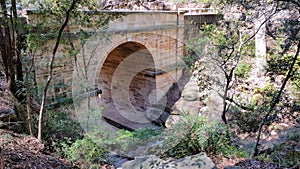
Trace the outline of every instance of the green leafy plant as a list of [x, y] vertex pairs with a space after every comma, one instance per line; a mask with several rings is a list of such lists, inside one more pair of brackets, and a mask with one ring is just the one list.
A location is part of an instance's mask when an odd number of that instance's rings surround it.
[[251, 69], [251, 65], [244, 62], [242, 63], [240, 63], [236, 68], [236, 69], [235, 73], [237, 77], [243, 78], [247, 78], [249, 77], [249, 73]]
[[66, 111], [62, 111], [62, 109], [58, 109], [56, 110], [47, 110], [47, 115], [43, 124], [45, 129], [43, 132], [45, 143], [45, 147], [48, 151], [57, 153], [63, 156], [64, 156], [64, 148], [65, 144], [69, 145], [77, 139], [82, 137], [82, 130], [80, 124], [73, 119], [72, 118], [70, 112]]
[[79, 139], [74, 142], [70, 147], [66, 149], [66, 155], [70, 161], [77, 165], [81, 168], [95, 168], [93, 167], [99, 168], [101, 165], [109, 163], [106, 157], [107, 152], [108, 152], [105, 148], [98, 144], [96, 140], [94, 139], [98, 138], [91, 135], [86, 134], [82, 139]]
[[112, 144], [119, 145], [120, 150], [121, 149], [127, 151], [133, 148], [136, 148], [137, 145], [143, 145], [147, 143], [148, 142], [155, 140], [156, 136], [159, 136], [162, 132], [162, 130], [158, 128], [154, 128], [148, 127], [150, 128], [140, 128], [134, 131], [123, 130], [119, 130], [117, 133], [116, 137], [114, 139], [114, 143]]
[[[177, 124], [174, 126], [180, 135], [175, 134], [165, 141], [166, 146], [171, 148], [165, 154], [169, 156], [177, 158], [181, 158], [185, 156], [196, 154], [204, 151], [208, 154], [216, 155], [218, 154], [228, 156], [232, 156], [232, 155], [245, 157], [249, 155], [246, 152], [241, 150], [232, 144], [230, 137], [230, 132], [225, 125], [213, 122], [209, 122], [205, 119], [197, 117], [194, 117], [193, 120], [186, 123]], [[187, 131], [183, 134], [182, 136], [182, 131]], [[179, 142], [178, 139], [182, 139]]]

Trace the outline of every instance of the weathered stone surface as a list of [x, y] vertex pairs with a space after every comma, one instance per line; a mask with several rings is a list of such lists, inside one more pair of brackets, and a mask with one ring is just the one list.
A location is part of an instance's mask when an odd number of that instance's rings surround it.
[[183, 117], [179, 115], [170, 115], [166, 121], [165, 124], [166, 127], [169, 128], [174, 124], [178, 122], [182, 121], [182, 119]]
[[162, 169], [166, 168], [181, 169], [217, 169], [215, 165], [209, 157], [207, 157], [205, 153], [201, 153], [192, 156], [188, 156], [177, 160], [163, 160], [156, 156], [140, 157], [135, 159], [135, 160], [124, 163], [122, 167], [124, 169], [141, 169], [139, 168], [146, 169]]
[[207, 115], [209, 112], [209, 107], [207, 106], [203, 107], [202, 107], [199, 112], [199, 116]]
[[198, 100], [194, 101], [185, 101], [184, 99], [180, 98], [175, 104], [173, 107], [173, 110], [177, 112], [179, 112], [179, 114], [184, 115], [198, 115], [200, 110], [204, 105], [204, 103]]
[[244, 169], [242, 167], [236, 166], [228, 166], [223, 169]]
[[149, 156], [147, 157], [141, 157], [137, 158], [134, 160], [127, 162], [122, 165], [122, 169], [141, 169], [139, 168], [148, 169], [157, 169], [161, 168], [160, 166], [162, 165], [164, 161], [158, 157], [154, 156]]
[[136, 157], [140, 157], [147, 156], [151, 154], [155, 154], [158, 152], [160, 152], [163, 146], [163, 142], [161, 141], [156, 141], [144, 140], [143, 144], [139, 145], [135, 145], [124, 149], [121, 147], [116, 147], [115, 149], [111, 149], [119, 155], [127, 158], [132, 159]]
[[181, 95], [184, 100], [191, 101], [200, 100], [201, 95], [200, 95], [199, 91], [199, 87], [195, 81], [192, 81], [187, 84], [186, 85], [183, 90]]
[[15, 114], [14, 105], [14, 98], [13, 94], [9, 91], [7, 83], [2, 77], [3, 76], [5, 76], [3, 72], [0, 71], [1, 72], [0, 75], [1, 75], [0, 80], [0, 121], [5, 121], [5, 119], [4, 118]]
[[0, 110], [0, 118], [1, 118], [11, 115], [15, 114], [15, 111], [11, 108], [5, 107], [1, 107]]

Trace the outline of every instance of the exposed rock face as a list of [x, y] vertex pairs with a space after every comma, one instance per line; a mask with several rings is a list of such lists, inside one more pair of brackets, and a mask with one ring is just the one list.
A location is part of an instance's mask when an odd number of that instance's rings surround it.
[[208, 58], [208, 60], [203, 59], [196, 62], [194, 66], [194, 70], [193, 75], [190, 80], [185, 86], [181, 94], [181, 98], [176, 102], [172, 108], [170, 115], [166, 121], [165, 126], [168, 128], [174, 124], [183, 120], [183, 115], [203, 116], [208, 117], [208, 120], [220, 120], [222, 109], [222, 99], [218, 93], [222, 93], [222, 85], [223, 81], [222, 76], [215, 63]]
[[[14, 105], [14, 98], [11, 92], [9, 91], [7, 82], [5, 80], [5, 74], [2, 72], [0, 72], [0, 122], [3, 121], [5, 121], [5, 118], [11, 115], [15, 114]], [[1, 128], [1, 123], [0, 126]]]
[[127, 162], [123, 164], [122, 169], [141, 169], [139, 168], [148, 169], [161, 169], [165, 168], [184, 169], [217, 169], [215, 165], [209, 157], [207, 157], [205, 153], [201, 153], [192, 156], [188, 156], [180, 159], [174, 160], [163, 160], [156, 156], [140, 157], [135, 159], [135, 160]]
[[193, 115], [198, 116], [201, 108], [205, 106], [205, 105], [202, 101], [201, 96], [202, 96], [199, 90], [199, 86], [198, 86], [197, 82], [191, 79], [191, 81], [186, 84], [181, 94], [181, 98], [176, 102], [172, 108], [172, 112], [171, 113], [165, 124], [167, 128], [180, 121], [181, 121], [184, 115]]

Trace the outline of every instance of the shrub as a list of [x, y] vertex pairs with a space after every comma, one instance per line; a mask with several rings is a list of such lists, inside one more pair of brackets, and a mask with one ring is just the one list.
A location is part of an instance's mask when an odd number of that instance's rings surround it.
[[64, 156], [64, 151], [63, 151], [65, 144], [69, 145], [77, 139], [82, 137], [82, 131], [81, 127], [79, 123], [72, 119], [71, 114], [70, 112], [64, 111], [60, 111], [60, 109], [56, 109], [58, 110], [47, 110], [47, 111], [43, 125], [44, 131], [43, 129], [43, 134], [45, 142], [45, 149], [51, 152], [54, 152], [62, 156]]
[[129, 151], [131, 149], [136, 149], [136, 146], [140, 145], [144, 145], [148, 142], [150, 142], [156, 139], [156, 136], [160, 135], [162, 131], [160, 128], [153, 128], [149, 127], [147, 128], [140, 128], [134, 131], [122, 130], [120, 130], [118, 131], [113, 143], [114, 145], [118, 145], [118, 148], [125, 151]]
[[[238, 156], [242, 156], [244, 157], [249, 155], [244, 151], [240, 150], [236, 147], [231, 144], [232, 143], [230, 137], [230, 132], [225, 125], [218, 123], [212, 122], [208, 122], [204, 119], [198, 117], [194, 117], [195, 120], [190, 121], [183, 124], [178, 124], [175, 126], [176, 130], [180, 130], [176, 133], [181, 133], [181, 131], [186, 130], [187, 132], [183, 135], [179, 136], [175, 134], [168, 140], [165, 141], [166, 146], [174, 145], [166, 152], [166, 155], [177, 158], [181, 158], [185, 156], [196, 154], [203, 151], [208, 154], [215, 155], [222, 155], [229, 156], [233, 155]], [[179, 141], [175, 142], [171, 138], [173, 137], [177, 139], [174, 140], [182, 139]]]
[[237, 77], [243, 78], [247, 78], [249, 77], [249, 73], [251, 69], [251, 65], [246, 63], [240, 63], [236, 68], [235, 73]]
[[230, 122], [231, 127], [237, 129], [235, 130], [242, 133], [249, 132], [255, 132], [258, 130], [260, 122], [264, 119], [263, 118], [262, 114], [258, 111], [250, 112], [252, 111], [243, 111], [235, 110], [237, 111], [233, 112], [231, 117]]
[[96, 140], [97, 138], [87, 134], [81, 139], [79, 139], [74, 142], [71, 146], [66, 148], [65, 150], [66, 155], [70, 161], [74, 163], [81, 168], [99, 168], [101, 165], [109, 163], [106, 157], [106, 155], [108, 151], [98, 144]]

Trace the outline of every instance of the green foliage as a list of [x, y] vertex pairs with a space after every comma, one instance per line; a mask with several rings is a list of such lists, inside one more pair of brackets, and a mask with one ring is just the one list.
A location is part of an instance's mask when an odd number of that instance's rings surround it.
[[196, 53], [195, 53], [191, 51], [190, 51], [188, 55], [186, 55], [182, 58], [184, 63], [190, 68], [192, 67], [197, 60], [199, 60], [199, 58]]
[[76, 140], [70, 147], [66, 149], [66, 155], [70, 161], [75, 163], [75, 164], [81, 168], [99, 168], [101, 165], [109, 163], [108, 162], [106, 158], [107, 150], [103, 147], [97, 143], [96, 139], [98, 139], [98, 138], [91, 135], [85, 134], [84, 138]]
[[[267, 64], [268, 62], [268, 64], [266, 69], [269, 74], [274, 75], [272, 74], [279, 75], [286, 75], [287, 72], [292, 62], [294, 55], [294, 54], [289, 52], [283, 53], [282, 53], [284, 50], [284, 45], [281, 44], [285, 44], [284, 39], [280, 38], [277, 38], [280, 40], [277, 40], [277, 47], [274, 49], [273, 54], [268, 56]], [[293, 87], [293, 89], [298, 90], [300, 90], [300, 57], [298, 57], [295, 65], [293, 69], [293, 73], [290, 79], [291, 79]]]
[[161, 135], [161, 130], [157, 128], [140, 128], [136, 130], [133, 133], [133, 137], [134, 137], [138, 139], [143, 139], [159, 135], [160, 133]]
[[162, 132], [162, 130], [158, 128], [140, 128], [134, 131], [122, 130], [120, 130], [118, 131], [113, 143], [113, 144], [118, 145], [121, 150], [128, 151], [131, 149], [135, 149], [136, 147], [136, 146], [148, 144], [146, 143], [155, 140], [156, 136], [160, 135]]
[[258, 111], [250, 112], [252, 111], [242, 111], [238, 109], [234, 109], [232, 113], [231, 112], [232, 116], [230, 120], [230, 126], [240, 133], [249, 132], [255, 132], [258, 130], [260, 122], [261, 122], [263, 118], [262, 113], [261, 113]]
[[[253, 102], [254, 103], [258, 105], [258, 106], [263, 105], [264, 107], [267, 106], [269, 107], [270, 102], [271, 103], [277, 92], [275, 85], [273, 83], [269, 83], [265, 85], [266, 86], [262, 88], [258, 88], [254, 89], [254, 93], [257, 94], [261, 95], [261, 97], [259, 101], [257, 100], [252, 100]], [[266, 108], [265, 110], [267, 110]]]
[[266, 67], [267, 72], [269, 72], [271, 73], [285, 75], [289, 68], [289, 64], [290, 66], [293, 58], [293, 55], [289, 54], [283, 54], [285, 55], [277, 54], [272, 54], [267, 61], [268, 65], [267, 69]]
[[[181, 158], [185, 156], [196, 154], [203, 151], [208, 154], [217, 155], [217, 154], [227, 156], [240, 156], [244, 157], [249, 155], [245, 152], [232, 145], [230, 138], [229, 131], [225, 125], [213, 122], [208, 122], [204, 119], [198, 117], [194, 117], [192, 120], [187, 121], [187, 123], [179, 123], [174, 126], [176, 134], [170, 137], [164, 142], [166, 147], [172, 147], [165, 154], [165, 155], [177, 158]], [[184, 133], [181, 131], [186, 131]]]
[[242, 63], [240, 63], [236, 68], [235, 75], [240, 78], [247, 78], [249, 77], [249, 73], [251, 69], [251, 65], [244, 62]]
[[118, 130], [117, 134], [116, 141], [120, 141], [124, 139], [132, 138], [133, 136], [133, 132], [127, 130], [121, 129], [122, 130]]
[[7, 144], [13, 142], [13, 138], [11, 134], [1, 134], [0, 132], [0, 142], [1, 140], [0, 144], [0, 148], [4, 148]]
[[64, 144], [68, 144], [71, 142], [76, 140], [81, 137], [82, 133], [82, 130], [80, 124], [73, 120], [71, 116], [70, 112], [65, 112], [58, 109], [59, 110], [47, 110], [46, 116], [43, 125], [44, 130], [43, 131], [44, 138], [45, 142], [45, 149], [51, 152], [55, 152], [63, 156], [64, 156], [64, 151], [63, 153], [64, 145]]

